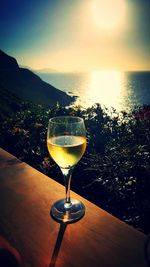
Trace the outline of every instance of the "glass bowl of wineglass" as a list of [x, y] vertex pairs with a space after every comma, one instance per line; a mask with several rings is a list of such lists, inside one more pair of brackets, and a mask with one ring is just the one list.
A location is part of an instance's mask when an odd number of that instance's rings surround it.
[[70, 186], [72, 174], [75, 167], [82, 157], [86, 149], [86, 132], [83, 118], [71, 116], [57, 116], [59, 117], [54, 117], [50, 119], [48, 124], [47, 139], [47, 145], [49, 153], [51, 157], [56, 163], [59, 167], [64, 177], [66, 193], [65, 198], [59, 200], [52, 205], [51, 210], [51, 214], [53, 218], [60, 222], [73, 222], [78, 220], [85, 215], [85, 208], [84, 204], [80, 201], [76, 199], [70, 197]]

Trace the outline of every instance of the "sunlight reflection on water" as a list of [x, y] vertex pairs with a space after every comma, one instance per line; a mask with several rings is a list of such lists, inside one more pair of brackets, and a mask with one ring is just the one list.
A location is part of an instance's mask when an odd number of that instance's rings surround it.
[[108, 108], [114, 107], [118, 110], [124, 109], [129, 108], [129, 102], [128, 104], [130, 97], [130, 90], [126, 90], [125, 86], [123, 85], [127, 82], [125, 80], [126, 78], [124, 74], [124, 73], [117, 71], [92, 71], [90, 77], [88, 84], [85, 88], [85, 83], [83, 80], [83, 85], [81, 85], [82, 89], [80, 92], [80, 99], [77, 99], [76, 103], [82, 105], [83, 100], [84, 102], [84, 106], [88, 106], [93, 104], [94, 103], [100, 103]]
[[130, 72], [110, 71], [106, 71], [99, 70], [86, 73], [54, 73], [44, 74], [38, 75], [43, 79], [61, 90], [66, 92], [72, 95], [78, 96], [75, 104], [85, 107], [91, 106], [95, 103], [100, 103], [108, 108], [113, 107], [117, 110], [121, 110], [130, 111], [135, 106], [145, 104], [150, 104], [150, 72]]

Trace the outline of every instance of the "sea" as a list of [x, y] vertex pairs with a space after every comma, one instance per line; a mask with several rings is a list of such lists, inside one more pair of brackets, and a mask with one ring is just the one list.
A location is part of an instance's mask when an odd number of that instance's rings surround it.
[[150, 71], [134, 71], [130, 72], [128, 71], [124, 72], [116, 71], [108, 71], [96, 70], [96, 71], [80, 73], [77, 72], [73, 73], [60, 73], [56, 72], [52, 73], [37, 73], [41, 78], [48, 83], [72, 96], [76, 96], [76, 100], [74, 104], [86, 108], [98, 103], [105, 107], [109, 109], [113, 107], [117, 111], [131, 111], [136, 107], [145, 104], [150, 104]]

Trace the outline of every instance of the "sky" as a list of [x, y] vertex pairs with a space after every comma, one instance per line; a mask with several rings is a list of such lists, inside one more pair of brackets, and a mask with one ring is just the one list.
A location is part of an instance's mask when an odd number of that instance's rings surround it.
[[36, 70], [50, 68], [48, 69], [59, 71], [89, 71], [101, 69], [104, 70], [150, 70], [150, 0], [43, 0], [1, 0], [0, 13], [0, 47], [4, 52], [15, 57], [20, 65], [27, 66]]

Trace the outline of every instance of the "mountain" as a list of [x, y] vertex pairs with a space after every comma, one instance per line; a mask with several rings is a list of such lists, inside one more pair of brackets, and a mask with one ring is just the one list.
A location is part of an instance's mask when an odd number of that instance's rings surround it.
[[10, 56], [9, 56], [1, 50], [0, 51], [0, 70], [3, 69], [3, 70], [7, 70], [8, 68], [11, 69], [18, 69], [19, 67], [18, 63], [17, 63], [16, 59]]
[[[58, 103], [62, 105], [68, 105], [73, 102], [74, 98], [69, 96], [65, 93], [49, 84], [45, 82], [34, 73], [32, 71], [25, 68], [20, 68], [15, 58], [8, 55], [1, 50], [0, 51], [0, 96], [6, 96], [3, 98], [8, 98], [9, 92], [11, 97], [13, 94], [13, 99], [20, 99], [20, 100], [33, 102], [35, 104], [41, 104], [48, 107], [53, 106]], [[5, 102], [5, 99], [2, 100]]]
[[44, 68], [42, 69], [35, 70], [35, 71], [37, 74], [40, 73], [57, 73], [59, 72], [53, 69], [48, 68]]

